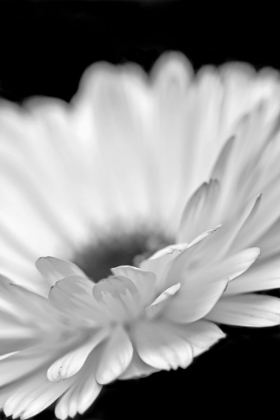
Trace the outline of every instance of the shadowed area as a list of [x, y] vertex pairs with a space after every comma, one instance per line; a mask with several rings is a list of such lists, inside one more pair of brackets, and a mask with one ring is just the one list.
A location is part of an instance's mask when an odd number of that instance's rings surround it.
[[112, 274], [110, 269], [121, 265], [131, 265], [138, 266], [142, 260], [148, 258], [157, 251], [175, 242], [158, 230], [152, 232], [147, 229], [140, 229], [137, 231], [129, 232], [113, 231], [107, 235], [101, 235], [97, 245], [90, 245], [77, 252], [71, 260], [76, 264], [91, 278], [96, 282]]

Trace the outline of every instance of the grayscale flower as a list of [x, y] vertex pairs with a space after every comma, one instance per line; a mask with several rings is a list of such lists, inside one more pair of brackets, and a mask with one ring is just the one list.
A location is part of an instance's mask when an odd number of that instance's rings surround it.
[[[149, 78], [136, 66], [128, 65], [120, 67], [98, 64], [86, 71], [77, 94], [69, 105], [54, 99], [30, 99], [21, 107], [3, 101], [0, 110], [1, 211], [0, 216], [1, 265], [0, 324], [1, 355], [0, 362], [0, 405], [6, 414], [25, 419], [35, 415], [60, 398], [56, 406], [56, 417], [63, 419], [84, 412], [95, 400], [103, 385], [115, 380], [146, 376], [156, 371], [187, 367], [196, 356], [207, 350], [225, 335], [217, 324], [263, 327], [280, 324], [280, 300], [276, 297], [252, 293], [280, 287], [279, 241], [280, 237], [279, 188], [280, 167], [278, 163], [280, 154], [279, 128], [280, 88], [278, 73], [268, 69], [257, 73], [248, 65], [230, 64], [217, 68], [205, 67], [194, 77], [190, 64], [180, 54], [169, 54], [158, 60]], [[42, 255], [54, 255], [59, 258], [38, 258]], [[33, 268], [35, 263], [42, 276]]]

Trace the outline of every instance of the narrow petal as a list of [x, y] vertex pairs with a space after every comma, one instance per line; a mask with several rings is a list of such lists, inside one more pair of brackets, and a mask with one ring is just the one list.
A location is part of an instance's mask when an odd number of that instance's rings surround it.
[[274, 297], [254, 294], [248, 294], [246, 295], [228, 297], [223, 297], [207, 315], [206, 318], [212, 321], [226, 324], [253, 327], [261, 327], [272, 326], [280, 324], [280, 299]]
[[[251, 200], [244, 206], [236, 212], [234, 212], [230, 218], [226, 220], [220, 229], [218, 230], [216, 235], [211, 237], [213, 239], [210, 247], [200, 249], [203, 255], [203, 261], [217, 261], [223, 258], [227, 255], [230, 250], [232, 245], [237, 237], [239, 233], [245, 226], [251, 222], [258, 210], [260, 205], [261, 195], [259, 194]], [[204, 245], [208, 245], [205, 241]], [[244, 247], [240, 249], [244, 249]]]
[[[259, 248], [253, 248], [239, 253], [228, 258], [219, 263], [192, 270], [184, 270], [180, 273], [177, 268], [181, 267], [181, 260], [176, 268], [176, 261], [174, 261], [174, 267], [171, 268], [169, 275], [181, 281], [181, 287], [179, 291], [173, 298], [169, 300], [164, 312], [166, 316], [174, 321], [182, 323], [188, 323], [193, 322], [205, 316], [211, 310], [223, 293], [229, 281], [246, 270], [255, 260], [259, 254]], [[183, 258], [182, 254], [178, 259]]]
[[222, 180], [225, 171], [228, 167], [229, 161], [231, 158], [231, 156], [236, 140], [234, 136], [231, 136], [224, 145], [221, 151], [215, 164], [211, 174], [211, 178], [214, 179]]
[[130, 279], [134, 283], [138, 290], [142, 301], [143, 305], [149, 305], [154, 299], [156, 291], [155, 287], [156, 283], [156, 277], [154, 273], [145, 271], [131, 266], [119, 266], [110, 270], [116, 275], [124, 276]]
[[157, 369], [161, 369], [165, 370], [176, 369], [179, 367], [186, 368], [192, 361], [193, 354], [191, 346], [187, 340], [182, 338], [171, 324], [158, 322], [154, 323], [140, 321], [135, 327], [133, 334], [137, 351], [142, 360], [147, 364], [152, 366]]
[[56, 405], [55, 414], [59, 419], [64, 420], [69, 416], [73, 418], [78, 413], [83, 414], [95, 400], [99, 394], [102, 388], [102, 386], [96, 382], [95, 375], [96, 369], [96, 365], [100, 357], [100, 351], [102, 347], [101, 347], [90, 354], [82, 369], [73, 385], [68, 390], [60, 399]]
[[29, 376], [21, 382], [11, 385], [9, 391], [9, 395], [4, 404], [4, 411], [7, 416], [13, 415], [13, 419], [20, 416], [22, 420], [34, 416], [49, 406], [67, 390], [71, 386], [73, 382], [72, 378], [65, 381], [58, 382], [54, 384], [48, 380], [45, 374], [45, 370], [41, 369], [40, 371]]
[[[23, 337], [17, 336], [17, 331], [14, 329], [13, 331], [14, 337], [4, 337], [4, 333], [0, 330], [0, 337], [1, 343], [0, 352], [0, 356], [26, 349], [30, 348], [37, 344], [40, 341], [37, 336], [36, 338], [35, 331], [33, 332], [34, 336], [32, 338], [31, 332], [32, 334], [32, 331], [19, 328], [18, 329], [18, 333], [23, 335], [21, 336]], [[26, 337], [24, 337], [24, 334], [26, 334]], [[31, 336], [28, 337], [28, 335], [31, 335]]]
[[97, 382], [101, 384], [105, 384], [110, 382], [118, 378], [126, 369], [129, 365], [132, 359], [133, 353], [133, 348], [130, 340], [127, 334], [121, 326], [117, 326], [113, 334], [106, 345], [97, 369], [96, 376]]
[[51, 286], [55, 284], [58, 281], [66, 277], [73, 275], [78, 275], [82, 277], [87, 277], [83, 271], [77, 266], [73, 263], [69, 261], [56, 258], [52, 257], [40, 257], [36, 262], [36, 266], [39, 271], [49, 284]]
[[7, 358], [0, 360], [0, 387], [4, 386], [11, 382], [19, 380], [26, 375], [30, 375], [33, 371], [46, 364], [46, 362], [52, 363], [52, 354], [48, 348], [44, 345], [40, 345], [33, 348], [24, 350], [16, 353]]
[[259, 206], [261, 196], [259, 195], [251, 200], [243, 207], [237, 211], [233, 212], [230, 218], [226, 219], [222, 225], [217, 225], [216, 221], [216, 228], [209, 231], [211, 233], [198, 242], [193, 240], [193, 246], [192, 246], [182, 253], [183, 254], [188, 252], [190, 261], [192, 261], [192, 265], [197, 264], [200, 268], [200, 266], [213, 263], [222, 259], [227, 255], [240, 231], [251, 219], [255, 214]]
[[176, 240], [180, 243], [193, 241], [202, 232], [212, 228], [210, 227], [217, 223], [212, 214], [215, 212], [215, 204], [218, 198], [219, 190], [219, 184], [217, 180], [211, 179], [209, 183], [203, 183], [189, 199], [186, 205], [181, 219], [181, 223], [179, 229], [179, 234]]
[[11, 314], [21, 322], [27, 323], [30, 322], [34, 325], [34, 313], [41, 321], [46, 321], [46, 315], [48, 315], [48, 320], [54, 320], [55, 316], [54, 311], [52, 311], [48, 299], [12, 282], [7, 278], [0, 276], [0, 308], [5, 312]]

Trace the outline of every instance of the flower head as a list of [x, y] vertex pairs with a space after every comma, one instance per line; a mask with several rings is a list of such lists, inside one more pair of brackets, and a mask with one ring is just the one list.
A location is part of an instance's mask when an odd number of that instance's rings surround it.
[[[217, 70], [206, 68], [194, 77], [190, 66], [182, 56], [172, 54], [157, 63], [149, 80], [137, 67], [118, 68], [102, 65], [87, 71], [77, 95], [69, 106], [55, 100], [31, 100], [22, 108], [3, 102], [0, 112], [1, 192], [0, 238], [2, 258], [1, 301], [0, 405], [7, 415], [24, 419], [35, 415], [58, 399], [55, 415], [62, 419], [84, 412], [98, 396], [102, 386], [114, 380], [146, 376], [159, 370], [186, 368], [196, 356], [207, 350], [225, 335], [216, 323], [260, 327], [280, 324], [280, 299], [254, 293], [280, 286], [278, 189], [279, 175], [279, 138], [278, 119], [280, 104], [278, 75], [271, 70], [255, 74], [251, 68], [233, 64]], [[35, 260], [42, 280], [33, 268]], [[37, 258], [49, 254], [59, 257]]]

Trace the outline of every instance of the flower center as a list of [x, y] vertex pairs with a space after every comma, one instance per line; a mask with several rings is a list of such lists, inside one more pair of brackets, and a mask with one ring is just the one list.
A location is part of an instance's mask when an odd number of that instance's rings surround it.
[[91, 278], [95, 281], [98, 281], [112, 275], [111, 268], [123, 265], [133, 265], [138, 267], [141, 261], [149, 257], [159, 250], [173, 243], [174, 239], [168, 237], [158, 230], [152, 232], [145, 229], [132, 232], [123, 232], [113, 233], [105, 235], [99, 240], [97, 244], [87, 246], [79, 252], [74, 255], [71, 260], [76, 264]]

